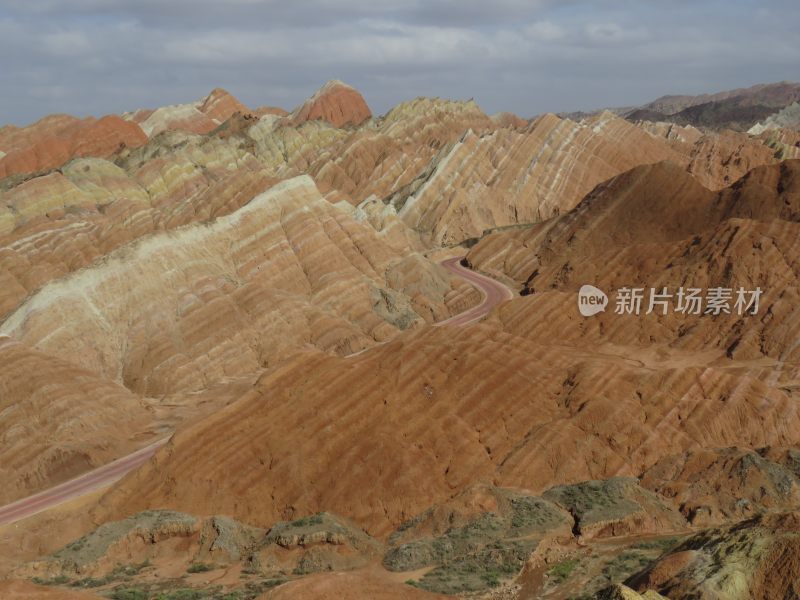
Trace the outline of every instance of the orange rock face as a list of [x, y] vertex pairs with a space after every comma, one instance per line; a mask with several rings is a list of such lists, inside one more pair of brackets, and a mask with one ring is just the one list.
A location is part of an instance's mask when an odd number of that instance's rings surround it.
[[224, 89], [220, 88], [215, 88], [202, 102], [199, 107], [199, 111], [221, 124], [237, 112], [242, 114], [249, 113], [250, 109]]
[[789, 510], [800, 503], [800, 489], [793, 470], [796, 453], [793, 449], [773, 448], [762, 448], [757, 451], [734, 448], [719, 448], [666, 456], [643, 474], [642, 484], [670, 499], [695, 526], [705, 526], [750, 518], [762, 511]]
[[93, 119], [80, 120], [65, 116], [48, 117], [28, 127], [20, 129], [4, 129], [0, 135], [0, 149], [4, 154], [0, 159], [0, 178], [49, 170], [59, 166], [72, 158], [81, 157], [105, 157], [123, 148], [135, 148], [140, 146], [148, 139], [139, 126], [112, 115], [97, 120]]
[[353, 88], [339, 81], [329, 81], [308, 100], [294, 111], [291, 116], [293, 122], [297, 124], [313, 120], [323, 120], [337, 127], [343, 127], [347, 125], [356, 126], [373, 116], [365, 101], [359, 92]]

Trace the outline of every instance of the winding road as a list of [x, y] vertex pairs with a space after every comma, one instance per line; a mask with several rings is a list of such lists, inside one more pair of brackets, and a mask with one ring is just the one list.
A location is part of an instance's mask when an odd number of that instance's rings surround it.
[[24, 519], [28, 517], [79, 497], [92, 491], [107, 486], [120, 479], [130, 471], [138, 467], [148, 460], [170, 438], [164, 438], [130, 454], [73, 479], [28, 497], [18, 500], [0, 508], [0, 526]]
[[[113, 483], [151, 458], [159, 448], [165, 444], [169, 438], [163, 438], [133, 453], [49, 489], [0, 507], [0, 526], [10, 524], [47, 510]], [[514, 297], [513, 292], [502, 283], [477, 273], [461, 265], [462, 256], [446, 259], [441, 264], [445, 269], [469, 282], [482, 292], [483, 298], [481, 303], [446, 320], [436, 323], [435, 326], [463, 326], [478, 320], [499, 304]]]
[[501, 303], [514, 297], [513, 292], [505, 285], [495, 280], [464, 267], [461, 263], [462, 257], [455, 257], [439, 263], [445, 268], [454, 274], [464, 279], [480, 290], [484, 294], [484, 299], [480, 304], [446, 320], [438, 322], [434, 326], [459, 326], [468, 324], [483, 317], [493, 308]]

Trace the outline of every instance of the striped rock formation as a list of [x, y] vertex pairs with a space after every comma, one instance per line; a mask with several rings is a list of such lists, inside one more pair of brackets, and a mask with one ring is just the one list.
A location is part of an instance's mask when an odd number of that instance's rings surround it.
[[453, 290], [445, 273], [413, 252], [400, 257], [380, 239], [372, 227], [353, 218], [350, 211], [338, 208], [323, 199], [307, 176], [278, 184], [229, 216], [146, 238], [106, 256], [103, 262], [41, 288], [3, 322], [1, 332], [43, 352], [68, 354], [73, 362], [143, 394], [161, 394], [180, 390], [201, 389], [222, 378], [256, 372], [305, 345], [342, 353], [354, 352], [389, 338], [398, 331], [444, 318], [471, 296]]
[[[299, 356], [263, 378], [228, 409], [179, 432], [152, 462], [125, 480], [105, 497], [97, 516], [111, 519], [154, 505], [203, 514], [221, 512], [264, 526], [278, 519], [325, 509], [350, 517], [374, 535], [384, 535], [410, 517], [480, 481], [537, 492], [552, 485], [618, 476], [638, 476], [667, 455], [737, 445], [748, 448], [797, 444], [800, 419], [794, 388], [797, 375], [797, 264], [798, 162], [756, 169], [743, 183], [716, 194], [700, 186], [680, 167], [667, 164], [636, 168], [599, 188], [570, 213], [527, 230], [499, 232], [486, 237], [468, 256], [478, 268], [503, 273], [534, 292], [499, 307], [487, 321], [460, 330], [426, 328], [395, 337], [391, 342], [353, 358]], [[761, 312], [755, 316], [604, 315], [586, 319], [576, 312], [576, 289], [587, 281], [609, 290], [624, 285], [762, 286]], [[221, 440], [209, 448], [209, 438]]]
[[348, 125], [357, 126], [372, 116], [371, 112], [364, 99], [358, 91], [338, 80], [333, 80], [328, 82], [303, 104], [294, 110], [290, 116], [291, 121], [295, 124], [300, 124], [307, 121], [324, 120], [338, 128]]
[[728, 132], [704, 134], [692, 128], [650, 124], [633, 125], [607, 111], [580, 122], [549, 115], [534, 119], [526, 130], [504, 129], [481, 135], [469, 131], [437, 158], [417, 190], [396, 202], [400, 216], [409, 226], [426, 234], [436, 243], [456, 243], [479, 235], [486, 229], [520, 223], [534, 223], [569, 210], [600, 182], [638, 165], [669, 160], [681, 165], [712, 190], [725, 187], [756, 166], [778, 162], [774, 149], [743, 134]]
[[[474, 103], [421, 99], [399, 105], [383, 117], [356, 130], [340, 129], [319, 119], [295, 126], [274, 114], [252, 119], [241, 113], [242, 105], [223, 90], [215, 90], [205, 100], [186, 106], [214, 122], [209, 129], [227, 115], [235, 114], [214, 135], [195, 135], [178, 131], [165, 132], [137, 150], [121, 149], [114, 157], [114, 164], [79, 161], [28, 181], [5, 180], [0, 192], [0, 234], [10, 234], [9, 246], [28, 248], [26, 240], [36, 238], [35, 248], [56, 247], [59, 241], [40, 242], [40, 238], [58, 238], [78, 228], [96, 230], [95, 222], [103, 221], [103, 239], [129, 241], [145, 233], [231, 212], [278, 180], [309, 174], [331, 202], [345, 201], [384, 216], [371, 222], [378, 227], [404, 222], [416, 233], [405, 241], [419, 245], [418, 234], [428, 243], [451, 243], [479, 235], [484, 229], [539, 220], [569, 209], [601, 181], [637, 164], [667, 159], [683, 164], [708, 187], [719, 188], [752, 166], [776, 161], [776, 143], [787, 158], [799, 151], [789, 142], [745, 138], [726, 134], [702, 134], [689, 128], [678, 134], [653, 126], [636, 127], [607, 113], [578, 124], [549, 115], [536, 120], [526, 129], [489, 119]], [[89, 247], [70, 254], [73, 267], [53, 269], [50, 263], [61, 260], [62, 252], [8, 257], [13, 264], [1, 265], [0, 274], [12, 292], [0, 308], [6, 312], [26, 294], [111, 250], [114, 242], [98, 242], [93, 231]], [[69, 244], [85, 240], [69, 235]], [[158, 128], [170, 129], [168, 117]]]
[[137, 123], [148, 137], [153, 137], [165, 131], [181, 130], [186, 132], [203, 134], [211, 131], [230, 118], [236, 113], [249, 113], [250, 109], [240, 102], [228, 92], [221, 88], [215, 88], [209, 95], [202, 99], [192, 103], [171, 105], [154, 109], [142, 109], [123, 115], [125, 119]]
[[[35, 131], [0, 129], [0, 166], [21, 163], [0, 182], [0, 329], [0, 429], [3, 500], [16, 498], [123, 455], [180, 426], [178, 433], [149, 463], [110, 490], [91, 516], [101, 522], [158, 506], [199, 514], [227, 514], [261, 527], [322, 510], [337, 512], [382, 538], [408, 520], [480, 483], [540, 492], [554, 485], [645, 474], [646, 487], [671, 497], [692, 523], [716, 523], [744, 515], [732, 497], [749, 499], [754, 509], [791, 506], [795, 494], [769, 475], [789, 468], [783, 453], [799, 442], [800, 416], [796, 408], [798, 312], [798, 161], [796, 133], [781, 128], [754, 136], [660, 123], [631, 123], [607, 112], [578, 121], [547, 115], [525, 122], [510, 115], [486, 116], [475, 103], [416, 98], [375, 119], [356, 90], [333, 82], [289, 116], [278, 110], [250, 110], [221, 89], [194, 103], [134, 113], [107, 121], [136, 133], [136, 142], [109, 135], [85, 146], [73, 133], [90, 125], [59, 116]], [[576, 313], [575, 294], [583, 282], [611, 291], [624, 285], [763, 288], [758, 316], [599, 315], [588, 321]], [[526, 291], [479, 323], [460, 329], [427, 327], [479, 301], [477, 292], [436, 266], [427, 251], [480, 236], [468, 257], [474, 266]], [[41, 163], [24, 163], [39, 136], [63, 131], [68, 143]], [[326, 575], [290, 585], [301, 595], [353, 588]], [[768, 473], [740, 481], [728, 476], [751, 462]], [[709, 491], [696, 478], [718, 483], [716, 504], [704, 513]], [[366, 575], [365, 590], [388, 581]]]
[[769, 600], [797, 595], [800, 578], [800, 516], [796, 511], [755, 517], [738, 524], [707, 530], [692, 537], [666, 554], [632, 581], [630, 585], [640, 589], [656, 589], [674, 598], [696, 598], [700, 600], [723, 598], [734, 600]]
[[146, 234], [227, 214], [239, 208], [275, 182], [254, 157], [230, 151], [222, 141], [201, 144], [199, 139], [176, 134], [176, 148], [162, 141], [155, 147], [146, 146], [134, 152], [122, 167], [101, 159], [82, 159], [71, 162], [59, 171], [25, 181], [0, 193], [0, 286], [5, 290], [0, 299], [0, 315], [6, 316], [28, 295], [47, 283], [86, 266], [117, 248]]
[[70, 478], [135, 450], [147, 437], [147, 427], [154, 419], [146, 402], [123, 387], [71, 363], [71, 357], [58, 352], [50, 355], [32, 349], [7, 337], [0, 336], [0, 473], [5, 483], [0, 493], [1, 505]]

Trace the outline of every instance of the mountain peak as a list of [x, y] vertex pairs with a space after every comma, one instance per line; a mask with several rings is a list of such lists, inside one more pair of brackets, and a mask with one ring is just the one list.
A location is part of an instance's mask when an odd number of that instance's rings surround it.
[[245, 113], [249, 113], [250, 109], [229, 92], [221, 87], [216, 87], [200, 102], [199, 109], [200, 111], [218, 122], [224, 122], [236, 112]]
[[338, 80], [331, 80], [327, 82], [299, 107], [292, 112], [292, 120], [296, 124], [312, 120], [324, 120], [337, 127], [342, 127], [348, 125], [358, 125], [371, 117], [372, 113], [362, 95], [354, 88]]

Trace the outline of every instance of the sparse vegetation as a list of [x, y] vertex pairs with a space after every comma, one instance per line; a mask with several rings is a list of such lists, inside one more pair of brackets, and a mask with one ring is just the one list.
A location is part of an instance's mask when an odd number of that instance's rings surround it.
[[667, 537], [669, 538], [664, 538], [641, 541], [631, 546], [631, 549], [642, 550], [656, 550], [665, 551], [673, 547], [682, 539], [678, 537]]
[[640, 552], [635, 550], [622, 552], [609, 562], [603, 569], [603, 574], [611, 583], [619, 583], [645, 566], [651, 563], [653, 559], [646, 556]]
[[36, 576], [31, 579], [32, 582], [38, 585], [52, 586], [57, 585], [65, 585], [70, 583], [70, 578], [64, 575], [59, 575], [51, 579], [48, 579]]
[[569, 559], [556, 564], [549, 570], [548, 575], [558, 582], [566, 580], [572, 573], [580, 561], [576, 559]]
[[500, 574], [497, 570], [491, 569], [482, 575], [482, 578], [486, 584], [490, 587], [496, 587], [500, 585]]
[[72, 581], [69, 585], [72, 587], [76, 587], [89, 588], [100, 587], [110, 583], [114, 580], [108, 576], [101, 578], [96, 578], [90, 577], [83, 579]]
[[192, 589], [179, 589], [170, 592], [159, 594], [161, 595], [156, 596], [156, 600], [200, 600], [207, 596], [203, 591]]
[[214, 565], [205, 563], [193, 563], [187, 568], [187, 572], [191, 574], [205, 572], [210, 571], [214, 569]]
[[536, 531], [544, 531], [556, 527], [563, 522], [563, 518], [553, 506], [540, 498], [528, 496], [519, 496], [511, 499], [511, 506], [512, 510], [511, 525], [514, 535], [526, 534]]
[[128, 565], [118, 565], [107, 575], [99, 578], [89, 577], [72, 581], [68, 584], [72, 587], [89, 588], [101, 587], [120, 580], [128, 580], [137, 575], [144, 569], [150, 566], [150, 562], [147, 560], [141, 563]]
[[537, 543], [527, 541], [497, 541], [437, 567], [423, 576], [415, 585], [433, 592], [448, 594], [455, 594], [480, 591], [500, 585], [501, 581], [517, 574]]
[[248, 582], [241, 588], [227, 591], [220, 586], [205, 589], [185, 587], [184, 581], [172, 579], [133, 587], [119, 586], [110, 592], [106, 592], [111, 600], [254, 600], [263, 594], [266, 590], [286, 582], [286, 579], [266, 579], [259, 581]]
[[498, 511], [478, 514], [465, 524], [451, 528], [438, 537], [432, 538], [424, 534], [414, 535], [414, 530], [430, 516], [430, 510], [404, 523], [390, 538], [390, 544], [406, 538], [410, 541], [392, 547], [384, 557], [383, 564], [392, 571], [410, 571], [426, 567], [434, 567], [420, 579], [405, 583], [439, 593], [453, 594], [482, 591], [501, 585], [502, 581], [517, 574], [538, 542], [536, 535], [564, 525], [566, 521], [562, 511], [551, 502], [539, 497], [529, 496], [510, 490], [498, 490]]
[[323, 523], [323, 518], [322, 514], [317, 514], [295, 520], [290, 523], [291, 526], [296, 527], [304, 527], [308, 526], [319, 525]]
[[141, 588], [128, 588], [126, 589], [116, 589], [112, 591], [110, 598], [113, 600], [148, 600], [148, 595], [147, 591]]

